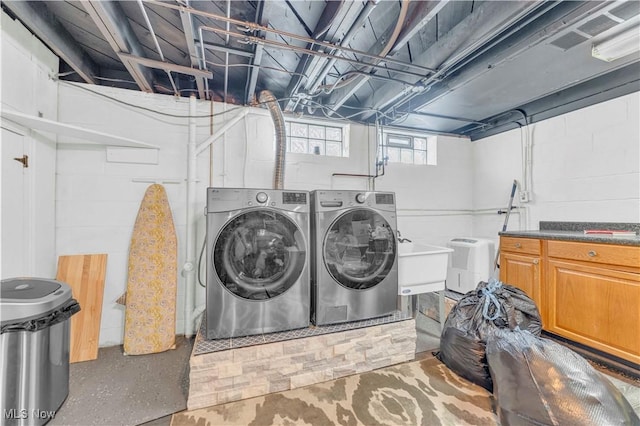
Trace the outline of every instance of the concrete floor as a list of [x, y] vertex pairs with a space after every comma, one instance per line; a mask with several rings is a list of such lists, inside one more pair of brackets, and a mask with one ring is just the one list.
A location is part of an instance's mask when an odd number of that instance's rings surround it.
[[[100, 349], [98, 360], [70, 364], [70, 389], [68, 398], [49, 425], [125, 425], [170, 426], [171, 414], [186, 409], [188, 366], [193, 340], [178, 338], [177, 349], [158, 354], [139, 356], [123, 356], [121, 346]], [[420, 359], [439, 349], [440, 339], [440, 323], [418, 312], [416, 316], [417, 339], [416, 358]], [[640, 380], [617, 375], [618, 379], [614, 379], [614, 383], [621, 389], [635, 408], [640, 412]], [[616, 376], [615, 372], [606, 371], [611, 375]]]
[[70, 364], [69, 381], [69, 394], [65, 402], [48, 425], [52, 426], [63, 425], [136, 425], [167, 416], [186, 409], [188, 366], [193, 339], [188, 340], [179, 336], [176, 343], [176, 349], [156, 354], [133, 356], [123, 356], [122, 346], [100, 348], [97, 360]]

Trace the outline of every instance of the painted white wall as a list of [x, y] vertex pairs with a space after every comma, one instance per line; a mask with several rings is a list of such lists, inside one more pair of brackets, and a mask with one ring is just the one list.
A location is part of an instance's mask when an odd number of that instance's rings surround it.
[[[528, 138], [532, 145], [530, 203], [514, 203], [525, 208], [514, 212], [509, 221], [508, 229], [538, 229], [539, 221], [640, 222], [640, 91], [622, 97], [578, 110], [525, 127], [522, 131], [515, 130], [471, 143], [476, 170], [473, 181], [474, 209], [479, 210], [507, 204], [512, 183], [515, 178], [520, 186], [524, 184], [521, 150], [522, 142]], [[502, 229], [505, 217], [493, 215], [475, 215], [474, 235], [497, 238], [496, 232]]]
[[376, 180], [376, 190], [395, 191], [397, 200], [398, 227], [404, 238], [408, 238], [415, 242], [422, 242], [444, 246], [453, 237], [472, 236], [472, 215], [473, 201], [472, 182], [474, 170], [469, 139], [439, 135], [437, 145], [437, 166], [420, 166], [389, 163], [385, 169], [385, 176]]
[[[76, 84], [60, 83], [59, 117], [63, 122], [130, 138], [160, 146], [158, 164], [128, 164], [107, 162], [105, 147], [71, 144], [62, 136], [59, 141], [57, 164], [56, 210], [57, 214], [57, 255], [105, 252], [108, 257], [100, 340], [102, 347], [121, 343], [124, 320], [124, 308], [114, 303], [126, 289], [127, 265], [129, 242], [138, 207], [148, 183], [135, 182], [141, 179], [175, 182], [165, 184], [175, 221], [179, 244], [179, 267], [183, 266], [186, 217], [186, 145], [188, 138], [187, 118], [170, 117], [157, 113], [162, 112], [185, 117], [188, 113], [188, 100], [133, 91]], [[438, 150], [440, 167], [424, 167], [397, 165], [388, 166], [386, 174], [375, 181], [376, 189], [396, 191], [400, 211], [407, 213], [398, 220], [406, 227], [405, 235], [411, 238], [443, 242], [452, 235], [470, 234], [471, 189], [468, 184], [472, 172], [469, 143], [463, 139], [448, 138]], [[204, 211], [206, 187], [211, 185], [230, 187], [272, 187], [274, 163], [274, 126], [267, 110], [251, 108], [249, 114], [213, 144], [213, 171], [209, 172], [209, 149], [198, 157], [198, 181], [196, 211]], [[336, 158], [297, 154], [287, 154], [284, 187], [292, 189], [348, 188], [367, 189], [370, 181], [366, 178], [334, 176], [334, 173], [371, 174], [376, 143], [374, 127], [351, 124], [349, 134], [350, 158]], [[237, 108], [215, 103], [213, 107], [214, 119], [213, 132], [241, 111]], [[178, 278], [178, 311], [177, 332], [183, 332], [184, 278], [181, 274]], [[211, 128], [209, 118], [199, 118], [197, 143], [206, 140]], [[198, 254], [204, 237], [205, 227], [204, 214], [198, 218]], [[198, 116], [210, 114], [211, 103], [198, 101]], [[196, 297], [199, 303], [204, 303], [204, 291], [198, 287]], [[464, 215], [445, 216], [452, 210], [464, 210]], [[426, 185], [415, 186], [411, 183], [426, 181]], [[230, 112], [222, 116], [226, 107]], [[130, 105], [143, 106], [145, 110]]]
[[[0, 97], [3, 109], [55, 120], [57, 116], [57, 84], [52, 77], [58, 70], [58, 58], [50, 51], [20, 23], [12, 19], [3, 12], [1, 16], [1, 46]], [[56, 136], [49, 134], [32, 131], [9, 121], [3, 120], [1, 125], [14, 132], [24, 135], [24, 153], [29, 156], [30, 167], [24, 170], [24, 190], [26, 210], [24, 237], [27, 243], [27, 258], [19, 275], [53, 278], [56, 272], [55, 235], [55, 172]], [[1, 215], [11, 215], [10, 206], [1, 206]], [[0, 144], [0, 155], [2, 152], [2, 144]], [[9, 278], [3, 274], [1, 278]]]

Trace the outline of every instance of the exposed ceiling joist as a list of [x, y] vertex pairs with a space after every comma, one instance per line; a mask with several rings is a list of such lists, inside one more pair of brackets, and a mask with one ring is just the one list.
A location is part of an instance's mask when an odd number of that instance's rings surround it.
[[[337, 1], [332, 0], [327, 2], [321, 15], [311, 35], [311, 39], [319, 39], [323, 38], [334, 21], [340, 12], [344, 4], [343, 0]], [[303, 54], [298, 62], [295, 72], [289, 82], [286, 93], [287, 98], [293, 97], [297, 92], [303, 80], [303, 76], [307, 75], [311, 67], [314, 56], [307, 54]], [[294, 99], [289, 99], [284, 110], [289, 110], [294, 109], [297, 103]], [[312, 50], [319, 50], [321, 47], [312, 43], [307, 43], [307, 49]]]
[[[252, 104], [255, 91], [268, 90], [281, 100], [281, 107], [316, 117], [324, 117], [328, 108], [337, 108], [340, 115], [361, 123], [372, 123], [374, 114], [383, 118], [382, 124], [479, 137], [508, 127], [509, 112], [519, 108], [532, 120], [610, 98], [638, 86], [638, 51], [607, 62], [592, 58], [592, 45], [614, 41], [619, 34], [640, 22], [640, 1], [615, 0], [595, 1], [553, 1], [527, 0], [502, 2], [465, 0], [357, 0], [136, 0], [139, 7], [127, 0], [47, 0], [33, 1], [3, 0], [2, 9], [18, 19], [61, 58], [63, 71], [58, 78], [129, 89], [175, 94], [193, 90], [203, 100], [224, 93], [224, 100], [236, 104]], [[569, 104], [557, 103], [554, 94], [572, 94]], [[208, 72], [219, 66], [225, 67], [223, 72]], [[172, 87], [168, 89], [165, 72]]]
[[[119, 3], [112, 1], [82, 0], [82, 4], [114, 51], [118, 54], [127, 53], [139, 57], [145, 57], [142, 47], [129, 23], [128, 19]], [[123, 63], [142, 91], [147, 92], [153, 92], [154, 77], [151, 71], [138, 63], [133, 63], [125, 58]]]
[[[540, 7], [543, 3], [534, 1], [522, 1], [518, 2], [484, 2], [472, 13], [450, 31], [414, 59], [414, 63], [438, 69], [438, 72], [430, 76], [426, 76], [422, 81], [424, 88], [428, 89], [429, 85], [444, 77], [450, 68], [470, 55], [475, 53], [480, 47], [502, 33], [525, 16]], [[386, 84], [374, 92], [365, 103], [375, 110], [384, 110], [387, 114], [391, 105], [397, 106], [399, 101], [416, 95], [417, 91], [407, 90], [398, 90], [397, 84]], [[362, 118], [367, 118], [372, 114], [365, 114]]]
[[214, 74], [210, 71], [172, 64], [170, 63], [137, 56], [124, 53], [120, 53], [119, 55], [122, 59], [132, 63], [135, 63], [143, 65], [147, 67], [159, 69], [169, 72], [175, 72], [194, 76], [200, 78], [212, 78]]
[[[204, 69], [202, 65], [204, 58], [200, 58], [194, 41], [195, 39], [193, 28], [193, 20], [191, 14], [184, 10], [180, 10], [179, 12], [189, 54], [190, 61], [192, 67], [197, 67], [200, 69]], [[196, 85], [198, 92], [199, 99], [206, 99], [204, 77], [196, 77]]]
[[82, 78], [86, 82], [92, 84], [96, 84], [94, 77], [99, 75], [99, 67], [83, 50], [74, 40], [68, 32], [53, 15], [51, 15], [47, 7], [44, 3], [29, 1], [16, 0], [6, 1], [2, 2], [42, 40]]
[[[249, 104], [252, 102], [256, 88], [260, 65], [262, 60], [263, 48], [263, 44], [257, 44], [254, 46], [253, 57], [250, 61], [250, 67], [247, 80], [245, 92], [245, 104]], [[256, 7], [256, 13], [255, 22], [262, 25], [263, 15], [265, 7], [265, 0], [258, 0]], [[261, 34], [257, 35], [261, 37]]]

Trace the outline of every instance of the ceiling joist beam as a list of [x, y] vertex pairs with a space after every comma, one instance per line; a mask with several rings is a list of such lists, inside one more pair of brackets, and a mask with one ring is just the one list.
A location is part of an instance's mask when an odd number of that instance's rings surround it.
[[96, 84], [94, 77], [100, 74], [98, 65], [93, 61], [62, 25], [50, 12], [45, 4], [40, 2], [16, 0], [6, 1], [3, 0], [3, 4], [38, 37], [59, 57], [63, 60], [87, 83]]
[[[122, 53], [129, 54], [139, 57], [144, 57], [144, 51], [131, 26], [127, 17], [119, 3], [114, 1], [82, 0], [82, 4], [102, 34], [111, 46], [115, 53], [119, 55]], [[148, 92], [154, 92], [153, 88], [154, 78], [151, 70], [138, 63], [132, 63], [125, 59], [121, 58], [125, 66], [138, 85], [141, 91]]]
[[130, 54], [120, 53], [119, 55], [122, 60], [143, 65], [147, 67], [158, 69], [170, 72], [175, 72], [190, 75], [199, 78], [213, 78], [213, 74], [211, 71], [188, 67], [142, 57], [138, 57]]
[[[193, 19], [191, 14], [184, 10], [180, 10], [179, 12], [190, 58], [191, 65], [200, 69], [206, 69], [206, 65], [204, 62], [204, 58], [200, 58], [194, 42], [195, 38], [193, 28]], [[206, 99], [205, 86], [204, 78], [197, 76], [195, 80], [198, 93], [199, 99]]]
[[[249, 68], [247, 81], [245, 91], [245, 104], [250, 104], [254, 96], [254, 93], [256, 88], [260, 65], [262, 60], [263, 48], [263, 44], [256, 44], [253, 51], [254, 55], [250, 62], [251, 67]], [[262, 24], [264, 10], [265, 8], [265, 0], [258, 0], [256, 7], [255, 23]], [[263, 34], [259, 34], [260, 37]]]

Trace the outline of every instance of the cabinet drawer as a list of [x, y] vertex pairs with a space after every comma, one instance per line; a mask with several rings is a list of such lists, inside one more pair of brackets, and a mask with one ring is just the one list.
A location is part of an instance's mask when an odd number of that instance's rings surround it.
[[547, 243], [547, 255], [551, 257], [591, 262], [602, 264], [607, 264], [634, 267], [640, 268], [640, 247], [577, 242], [557, 241], [549, 240]]
[[538, 255], [540, 254], [540, 240], [536, 239], [512, 237], [500, 236], [500, 251], [507, 251], [517, 253], [524, 253]]

